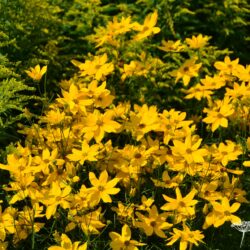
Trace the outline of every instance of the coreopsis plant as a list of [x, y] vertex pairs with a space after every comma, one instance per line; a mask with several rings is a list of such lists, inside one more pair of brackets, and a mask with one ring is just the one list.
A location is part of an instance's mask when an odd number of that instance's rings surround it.
[[47, 66], [43, 66], [41, 69], [41, 67], [39, 64], [37, 65], [36, 66], [32, 68], [32, 67], [28, 70], [25, 71], [29, 77], [30, 77], [34, 80], [37, 81], [41, 80], [42, 76], [47, 72]]
[[110, 195], [114, 195], [120, 192], [120, 188], [115, 188], [115, 187], [120, 180], [119, 178], [113, 178], [112, 180], [108, 181], [108, 174], [106, 170], [102, 171], [98, 180], [93, 172], [90, 172], [89, 175], [89, 180], [93, 187], [91, 189], [90, 187], [90, 192], [93, 192], [93, 199], [96, 200], [97, 205], [100, 201], [101, 200], [106, 203], [108, 202], [108, 203], [112, 202]]
[[175, 70], [171, 73], [171, 75], [176, 77], [175, 82], [176, 84], [181, 78], [183, 81], [184, 86], [187, 86], [189, 83], [191, 79], [191, 78], [196, 77], [198, 76], [198, 72], [202, 65], [202, 63], [200, 63], [196, 64], [197, 58], [192, 58], [188, 60], [187, 59], [179, 69]]
[[49, 219], [55, 214], [58, 206], [60, 206], [64, 208], [65, 209], [70, 207], [69, 201], [68, 199], [71, 192], [71, 187], [69, 186], [64, 187], [66, 188], [62, 188], [60, 187], [58, 182], [53, 182], [49, 190], [45, 190], [44, 197], [42, 197], [42, 202], [46, 207], [46, 218]]
[[72, 60], [72, 63], [80, 69], [80, 76], [88, 76], [94, 79], [98, 80], [105, 79], [106, 76], [110, 74], [114, 71], [114, 67], [113, 63], [108, 63], [108, 58], [106, 52], [105, 54], [98, 56], [94, 56], [93, 60], [87, 60], [83, 63], [80, 62], [76, 60]]
[[237, 157], [242, 154], [242, 150], [240, 146], [229, 140], [227, 140], [225, 145], [225, 143], [221, 142], [219, 145], [217, 149], [216, 145], [212, 145], [213, 149], [214, 147], [213, 156], [214, 160], [219, 162], [222, 163], [223, 167], [227, 165], [229, 161], [233, 161], [239, 158]]
[[173, 140], [174, 147], [171, 147], [172, 153], [175, 157], [182, 158], [189, 164], [192, 163], [200, 163], [204, 162], [204, 156], [208, 155], [207, 154], [207, 150], [205, 149], [199, 149], [202, 139], [198, 138], [195, 136], [187, 136], [184, 142], [182, 142], [178, 140]]
[[156, 107], [149, 107], [146, 105], [142, 105], [144, 106], [140, 107], [136, 105], [134, 108], [135, 112], [130, 112], [130, 119], [127, 125], [128, 129], [132, 131], [132, 135], [137, 139], [135, 140], [140, 140], [144, 135], [150, 131], [155, 130], [159, 127], [159, 119]]
[[92, 235], [99, 235], [101, 230], [105, 225], [102, 220], [101, 207], [97, 208], [99, 209], [94, 210], [94, 206], [90, 206], [91, 209], [79, 210], [77, 214], [72, 216], [71, 214], [68, 215], [68, 219], [69, 223], [65, 228], [66, 232], [74, 230], [76, 227], [80, 229], [82, 233], [88, 237]]
[[[226, 54], [209, 45], [209, 37], [205, 35], [191, 36], [186, 39], [176, 34], [178, 40], [162, 35], [162, 20], [158, 20], [158, 12], [150, 9], [144, 21], [140, 24], [134, 21], [139, 17], [128, 11], [126, 17], [116, 16], [105, 25], [106, 19], [103, 20], [103, 27], [94, 28], [96, 33], [85, 38], [90, 41], [94, 41], [96, 46], [83, 62], [72, 60], [73, 64], [80, 69], [72, 78], [61, 82], [62, 91], [48, 106], [37, 122], [30, 126], [20, 125], [20, 131], [24, 137], [23, 145], [12, 146], [5, 163], [0, 165], [2, 171], [10, 176], [0, 193], [3, 211], [0, 215], [0, 241], [17, 246], [31, 242], [31, 248], [36, 249], [44, 237], [48, 237], [47, 247], [54, 249], [84, 249], [88, 246], [80, 242], [88, 242], [89, 249], [100, 249], [109, 245], [113, 249], [138, 249], [147, 241], [148, 247], [164, 249], [162, 238], [170, 237], [167, 244], [172, 245], [179, 240], [181, 249], [201, 244], [208, 226], [225, 227], [225, 221], [235, 221], [242, 202], [247, 207], [247, 191], [242, 189], [242, 182], [247, 171], [241, 166], [249, 163], [246, 149], [240, 145], [248, 135], [249, 102], [248, 97], [249, 68], [227, 59], [223, 62], [218, 63], [218, 56]], [[234, 122], [245, 126], [244, 133], [237, 137], [228, 128], [237, 133]], [[203, 128], [207, 123], [218, 137]], [[119, 4], [115, 7], [115, 12], [125, 7]], [[204, 222], [204, 235], [198, 228]], [[184, 84], [184, 90], [177, 84], [181, 79]], [[50, 237], [54, 232], [60, 232], [54, 239]], [[165, 40], [159, 48], [160, 40]], [[162, 6], [156, 9], [161, 12]], [[136, 240], [131, 239], [132, 234]]]
[[186, 250], [188, 247], [189, 246], [191, 250], [193, 244], [197, 246], [198, 246], [200, 242], [203, 243], [202, 238], [203, 240], [204, 236], [200, 230], [191, 231], [189, 227], [184, 223], [183, 224], [183, 230], [180, 230], [176, 228], [173, 229], [173, 233], [171, 233], [172, 236], [167, 240], [170, 241], [166, 244], [169, 246], [169, 245], [173, 245], [176, 241], [180, 239], [179, 249], [182, 250]]
[[234, 109], [232, 104], [231, 103], [231, 99], [227, 97], [226, 97], [222, 100], [216, 100], [212, 108], [204, 108], [204, 113], [207, 113], [207, 117], [204, 118], [203, 121], [208, 124], [211, 124], [211, 128], [212, 132], [213, 132], [219, 128], [220, 126], [226, 128], [228, 127], [228, 117], [234, 113]]
[[115, 232], [110, 232], [109, 235], [112, 240], [110, 244], [111, 248], [114, 250], [122, 249], [133, 250], [138, 250], [138, 247], [136, 246], [142, 246], [146, 244], [142, 243], [141, 243], [135, 240], [132, 240], [131, 237], [131, 231], [128, 225], [126, 224], [124, 224], [123, 228], [122, 226], [122, 231], [121, 235]]
[[93, 113], [88, 113], [88, 114], [84, 119], [83, 117], [82, 125], [80, 122], [82, 132], [86, 133], [84, 137], [89, 141], [93, 138], [95, 139], [97, 143], [102, 141], [101, 140], [105, 137], [105, 132], [111, 133], [112, 132], [118, 132], [121, 127], [121, 124], [113, 120], [114, 115], [113, 112], [107, 111], [103, 114], [97, 109], [95, 109]]
[[235, 71], [237, 67], [239, 62], [239, 58], [236, 59], [231, 61], [230, 57], [228, 56], [227, 55], [224, 59], [224, 62], [219, 61], [215, 62], [214, 67], [220, 71], [220, 74], [225, 75], [229, 75], [234, 74], [234, 70]]
[[98, 154], [99, 146], [100, 145], [96, 144], [89, 146], [90, 145], [86, 142], [88, 141], [83, 141], [81, 146], [81, 150], [80, 150], [73, 148], [72, 150], [72, 154], [67, 155], [67, 158], [72, 161], [76, 161], [80, 163], [80, 164], [84, 164], [85, 161], [97, 161], [96, 157]]
[[210, 38], [211, 37], [206, 36], [202, 36], [204, 35], [200, 34], [197, 36], [192, 36], [192, 38], [186, 38], [185, 41], [191, 49], [199, 49], [204, 47], [207, 43]]
[[197, 191], [194, 189], [189, 192], [185, 197], [183, 197], [179, 188], [178, 186], [175, 190], [176, 195], [176, 199], [170, 197], [164, 194], [163, 193], [163, 197], [167, 202], [161, 208], [162, 210], [167, 211], [172, 211], [177, 212], [175, 216], [175, 223], [181, 222], [182, 220], [195, 215], [195, 207], [194, 207], [198, 202], [198, 200], [195, 200], [194, 197], [196, 195]]
[[164, 40], [161, 42], [162, 44], [163, 45], [158, 47], [158, 48], [163, 51], [168, 52], [179, 52], [184, 49], [184, 47], [181, 42], [180, 40], [175, 41], [169, 40], [168, 41]]
[[233, 213], [235, 213], [239, 208], [241, 204], [238, 202], [236, 202], [231, 205], [227, 197], [223, 197], [220, 201], [221, 202], [213, 201], [211, 203], [213, 207], [213, 211], [206, 215], [206, 220], [203, 226], [203, 228], [206, 228], [212, 225], [215, 227], [218, 227], [225, 223], [227, 221], [231, 221], [231, 223], [238, 223], [242, 220], [239, 217], [234, 215]]
[[148, 216], [142, 214], [138, 212], [136, 213], [137, 219], [135, 222], [135, 226], [140, 228], [144, 231], [147, 236], [151, 236], [151, 235], [155, 234], [161, 238], [166, 238], [166, 236], [163, 230], [164, 230], [168, 229], [172, 227], [172, 224], [171, 224], [166, 221], [169, 214], [165, 212], [160, 214], [159, 215], [157, 207], [154, 204], [148, 211]]
[[130, 222], [130, 223], [134, 221], [134, 215], [135, 205], [132, 203], [131, 203], [127, 205], [125, 204], [126, 205], [122, 204], [119, 200], [118, 205], [118, 207], [112, 207], [112, 211], [114, 211], [117, 215], [118, 219], [122, 222], [126, 222], [126, 223]]
[[151, 35], [151, 34], [155, 34], [159, 33], [161, 29], [159, 27], [155, 27], [156, 23], [157, 23], [158, 13], [155, 11], [154, 13], [150, 14], [147, 16], [146, 17], [143, 24], [136, 23], [133, 28], [135, 30], [139, 32], [134, 36], [134, 40], [139, 41]]
[[11, 207], [7, 208], [3, 211], [2, 212], [2, 207], [0, 204], [0, 239], [3, 243], [5, 241], [7, 233], [8, 234], [13, 234], [15, 233], [14, 218], [12, 214]]
[[80, 241], [72, 242], [69, 237], [65, 234], [62, 234], [60, 238], [60, 246], [51, 246], [47, 249], [50, 250], [87, 250], [87, 243], [85, 243], [81, 245], [79, 245], [80, 243]]

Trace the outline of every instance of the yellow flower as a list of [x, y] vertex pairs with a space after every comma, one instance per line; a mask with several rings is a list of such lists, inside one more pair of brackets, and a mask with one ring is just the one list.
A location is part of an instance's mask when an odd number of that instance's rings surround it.
[[242, 154], [242, 150], [240, 146], [229, 140], [226, 140], [226, 144], [222, 142], [220, 143], [218, 149], [214, 144], [213, 147], [214, 147], [213, 156], [215, 160], [221, 162], [223, 166], [225, 166], [227, 165], [229, 161], [233, 161], [238, 159], [238, 156]]
[[178, 141], [180, 140], [173, 140], [174, 147], [171, 147], [173, 155], [181, 159], [184, 158], [185, 160], [188, 164], [195, 163], [200, 163], [204, 162], [204, 158], [203, 157], [207, 155], [207, 150], [205, 149], [199, 149], [202, 139], [197, 138], [197, 136], [193, 136], [190, 135], [186, 137], [184, 142]]
[[204, 236], [199, 230], [191, 231], [184, 223], [183, 226], [183, 230], [180, 230], [175, 228], [173, 229], [173, 233], [171, 233], [172, 236], [167, 240], [171, 241], [166, 244], [169, 245], [173, 245], [179, 238], [180, 240], [180, 246], [179, 250], [186, 250], [188, 246], [188, 244], [190, 244], [190, 248], [188, 249], [192, 249], [192, 245], [195, 244], [197, 247], [199, 242], [204, 242], [201, 240], [205, 237]]
[[70, 204], [67, 198], [70, 195], [71, 191], [71, 187], [69, 186], [64, 187], [66, 188], [61, 189], [61, 188], [58, 183], [59, 182], [53, 182], [50, 188], [50, 189], [44, 196], [41, 200], [42, 203], [46, 205], [46, 218], [49, 219], [56, 213], [57, 208], [59, 205], [65, 209], [70, 207]]
[[205, 78], [201, 79], [201, 83], [203, 87], [204, 86], [205, 89], [210, 90], [220, 89], [222, 87], [226, 85], [226, 79], [225, 77], [220, 75], [216, 75], [212, 77], [206, 75]]
[[203, 199], [210, 201], [214, 201], [220, 199], [221, 199], [222, 196], [221, 193], [216, 191], [219, 185], [218, 181], [211, 181], [213, 182], [205, 183], [201, 183], [200, 185], [198, 184], [200, 188], [199, 189], [199, 197], [201, 197]]
[[236, 59], [232, 61], [230, 60], [229, 56], [227, 56], [224, 58], [224, 62], [219, 61], [215, 62], [214, 67], [219, 70], [220, 70], [223, 75], [225, 74], [229, 74], [229, 75], [233, 74], [234, 71], [237, 70], [239, 59], [239, 58]]
[[183, 198], [179, 188], [177, 187], [175, 191], [176, 193], [176, 199], [168, 197], [169, 196], [163, 195], [163, 198], [168, 202], [164, 204], [161, 208], [163, 210], [170, 211], [174, 211], [177, 213], [177, 217], [180, 216], [181, 218], [195, 215], [195, 210], [194, 205], [197, 204], [198, 201], [193, 199], [197, 192], [194, 188], [189, 194], [188, 194], [184, 197]]
[[23, 200], [30, 195], [30, 188], [33, 184], [35, 185], [34, 181], [33, 183], [35, 177], [30, 174], [20, 174], [18, 177], [18, 181], [16, 182], [11, 182], [10, 185], [12, 187], [8, 188], [8, 191], [16, 191], [18, 192], [14, 194], [9, 202], [9, 204], [13, 204], [19, 201]]
[[181, 45], [181, 41], [180, 40], [174, 41], [170, 40], [168, 41], [164, 41], [163, 39], [162, 44], [163, 45], [158, 47], [159, 49], [164, 51], [167, 52], [178, 52], [184, 49], [184, 47], [185, 46]]
[[150, 208], [154, 202], [154, 199], [152, 198], [147, 199], [147, 197], [143, 195], [141, 199], [142, 204], [139, 206], [137, 206], [137, 210], [149, 211], [150, 209]]
[[234, 113], [234, 109], [232, 104], [230, 104], [231, 100], [227, 97], [226, 97], [222, 100], [216, 100], [215, 102], [215, 106], [211, 109], [209, 109], [205, 108], [203, 112], [206, 113], [207, 113], [207, 118], [206, 116], [203, 120], [205, 123], [212, 124], [212, 132], [213, 132], [221, 126], [226, 128], [227, 126], [228, 128], [228, 122], [227, 117], [233, 114]]
[[129, 121], [127, 126], [130, 131], [131, 131], [133, 136], [135, 137], [137, 141], [141, 140], [144, 135], [145, 134], [153, 130], [156, 130], [159, 126], [159, 119], [157, 109], [157, 107], [155, 106], [148, 107], [145, 103], [142, 107], [135, 105], [134, 110], [135, 108], [135, 112], [130, 111], [130, 121]]
[[238, 77], [240, 81], [247, 82], [249, 82], [250, 76], [250, 65], [246, 65], [245, 67], [242, 65], [238, 64], [234, 69], [233, 72], [234, 76], [237, 76]]
[[62, 234], [60, 238], [62, 239], [60, 239], [61, 243], [60, 241], [60, 246], [52, 246], [47, 249], [50, 250], [87, 250], [87, 243], [82, 244], [84, 245], [79, 246], [80, 242], [81, 241], [77, 241], [73, 243], [72, 242], [68, 236], [66, 234]]
[[81, 164], [85, 164], [83, 163], [87, 160], [90, 161], [97, 161], [96, 156], [98, 155], [99, 151], [99, 145], [95, 144], [90, 146], [89, 145], [86, 141], [83, 141], [81, 146], [82, 146], [81, 150], [75, 149], [73, 147], [72, 152], [72, 154], [67, 155], [67, 158], [71, 160], [72, 161], [79, 161], [80, 163]]
[[43, 209], [42, 205], [41, 208], [38, 203], [36, 203], [33, 208], [32, 208], [25, 206], [22, 212], [21, 210], [18, 214], [18, 219], [19, 220], [15, 221], [14, 227], [15, 225], [15, 233], [13, 241], [16, 242], [26, 239], [31, 233], [35, 233], [39, 232], [42, 227], [43, 227], [45, 223], [36, 222], [34, 221], [36, 217], [42, 217], [45, 215], [41, 214], [43, 210]]
[[128, 225], [126, 223], [122, 228], [122, 233], [121, 235], [115, 232], [110, 232], [109, 235], [112, 240], [111, 244], [110, 242], [110, 247], [114, 250], [138, 250], [137, 246], [142, 246], [146, 244], [133, 240], [131, 240], [131, 231]]
[[103, 228], [106, 225], [101, 222], [102, 215], [101, 212], [101, 208], [100, 206], [97, 210], [93, 211], [90, 212], [86, 214], [86, 211], [83, 216], [76, 216], [74, 219], [74, 221], [80, 224], [82, 230], [86, 235], [95, 234], [100, 234], [99, 229]]
[[[241, 219], [233, 214], [234, 213], [238, 210], [241, 204], [238, 202], [233, 203], [231, 206], [227, 197], [223, 197], [221, 200], [221, 203], [215, 201], [211, 203], [213, 207], [216, 217], [214, 221], [212, 221], [212, 225], [213, 223], [214, 227], [218, 227], [222, 225], [227, 221], [229, 221], [232, 223], [236, 223], [241, 221]], [[211, 224], [211, 222], [209, 219], [205, 219], [208, 224]], [[210, 218], [209, 216], [206, 217]]]
[[186, 60], [182, 66], [177, 70], [172, 71], [171, 74], [171, 75], [176, 77], [175, 83], [176, 83], [180, 80], [178, 79], [182, 79], [185, 86], [187, 86], [189, 83], [192, 77], [194, 77], [198, 76], [198, 71], [200, 68], [202, 64], [203, 63], [195, 64], [196, 60], [196, 58], [191, 58], [193, 59]]
[[57, 98], [56, 101], [61, 104], [69, 108], [69, 110], [74, 116], [77, 112], [85, 114], [86, 112], [86, 106], [92, 105], [93, 101], [86, 96], [84, 94], [75, 84], [71, 84], [68, 91], [62, 90], [62, 93], [63, 97]]
[[131, 61], [130, 64], [124, 64], [123, 69], [121, 69], [122, 74], [121, 79], [123, 82], [127, 77], [136, 76], [146, 76], [148, 72], [149, 71], [145, 68], [144, 64], [138, 61]]
[[166, 238], [166, 234], [162, 231], [168, 229], [173, 225], [167, 222], [166, 221], [166, 220], [169, 214], [167, 213], [163, 213], [159, 214], [156, 206], [154, 204], [151, 209], [149, 209], [148, 213], [148, 217], [138, 212], [136, 212], [137, 218], [138, 216], [139, 221], [136, 221], [135, 224], [136, 227], [142, 228], [147, 236], [150, 236], [155, 233], [158, 236], [162, 238]]
[[108, 32], [114, 36], [121, 35], [119, 34], [124, 34], [128, 32], [133, 28], [134, 24], [135, 23], [131, 23], [131, 18], [130, 16], [126, 18], [124, 17], [123, 16], [119, 22], [116, 15], [113, 19], [113, 22], [108, 22], [108, 24], [106, 29], [110, 31]]
[[82, 63], [76, 60], [72, 60], [71, 62], [80, 69], [80, 76], [89, 76], [97, 80], [105, 79], [106, 76], [110, 74], [114, 71], [114, 67], [113, 63], [107, 63], [108, 58], [106, 53], [104, 54], [99, 56], [94, 56], [94, 58], [92, 61], [88, 60], [85, 61], [85, 63]]
[[244, 167], [250, 167], [250, 161], [244, 161], [243, 164]]
[[28, 75], [30, 77], [34, 80], [37, 81], [39, 81], [46, 72], [47, 70], [47, 66], [43, 66], [41, 69], [39, 64], [37, 65], [33, 68], [31, 66], [30, 70], [25, 70], [25, 71]]
[[161, 29], [159, 27], [155, 27], [155, 26], [157, 22], [158, 14], [156, 10], [154, 13], [147, 15], [144, 21], [143, 25], [136, 23], [133, 28], [135, 30], [140, 32], [134, 37], [134, 40], [138, 41], [143, 39], [153, 34], [155, 34], [159, 33]]
[[93, 113], [88, 113], [87, 117], [83, 119], [83, 122], [81, 130], [85, 133], [85, 137], [88, 141], [94, 137], [97, 143], [98, 142], [99, 142], [104, 138], [105, 132], [111, 133], [112, 132], [118, 132], [118, 131], [121, 127], [121, 125], [117, 122], [113, 120], [112, 119], [114, 115], [111, 109], [107, 111], [103, 114], [101, 114], [99, 110], [95, 109]]
[[89, 175], [89, 180], [93, 187], [89, 190], [94, 193], [93, 194], [92, 198], [96, 200], [96, 203], [99, 203], [100, 200], [103, 200], [103, 202], [108, 203], [112, 202], [112, 200], [110, 196], [111, 195], [117, 194], [120, 190], [120, 188], [115, 188], [115, 187], [120, 180], [119, 178], [113, 178], [112, 180], [108, 181], [108, 174], [106, 170], [104, 170], [100, 175], [99, 179], [98, 180], [93, 172], [90, 172]]
[[174, 188], [179, 186], [179, 185], [182, 181], [184, 177], [185, 176], [181, 173], [178, 174], [172, 178], [169, 175], [167, 170], [165, 170], [162, 174], [162, 181], [155, 179], [151, 178], [151, 179], [156, 187], [169, 188]]
[[0, 240], [0, 249], [3, 250], [7, 250], [8, 248], [8, 242], [1, 242]]
[[2, 207], [0, 204], [0, 242], [5, 240], [6, 236], [8, 233], [12, 233], [12, 235], [15, 231], [15, 222], [13, 216], [11, 214], [11, 210], [6, 208], [4, 212], [2, 212]]
[[181, 138], [186, 137], [182, 134], [185, 130], [189, 131], [190, 130], [189, 125], [193, 123], [193, 121], [189, 120], [185, 120], [186, 116], [185, 112], [176, 111], [175, 109], [172, 109], [168, 111], [164, 110], [162, 114], [159, 114], [160, 120], [159, 125], [160, 123], [160, 131], [164, 132], [163, 138], [164, 144], [168, 144], [171, 139], [176, 138]]
[[186, 38], [185, 40], [187, 44], [188, 44], [190, 48], [194, 49], [198, 49], [204, 47], [207, 43], [210, 38], [208, 36], [204, 36], [201, 34], [197, 35], [199, 36], [192, 36], [192, 38]]
[[214, 93], [210, 90], [206, 88], [208, 87], [202, 85], [198, 83], [199, 84], [197, 84], [193, 87], [189, 88], [186, 92], [188, 94], [184, 97], [187, 99], [195, 98], [196, 99], [200, 101], [202, 98], [211, 99], [211, 95]]
[[125, 205], [124, 206], [122, 202], [118, 201], [118, 207], [112, 207], [111, 210], [117, 213], [117, 215], [120, 221], [121, 220], [126, 220], [126, 221], [130, 220], [134, 220], [134, 211], [135, 207], [133, 203], [131, 204]]
[[245, 100], [247, 102], [250, 98], [250, 85], [246, 83], [242, 82], [244, 83], [239, 84], [235, 82], [234, 81], [233, 88], [234, 89], [230, 88], [226, 88], [226, 91], [225, 96], [227, 96], [232, 99], [236, 103], [240, 101], [242, 104]]

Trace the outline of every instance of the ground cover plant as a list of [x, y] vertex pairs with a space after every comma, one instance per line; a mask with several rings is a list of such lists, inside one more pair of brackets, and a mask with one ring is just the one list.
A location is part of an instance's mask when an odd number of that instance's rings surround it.
[[[20, 8], [29, 9], [27, 16], [19, 15], [22, 28], [14, 26], [10, 29], [8, 20], [3, 26], [0, 63], [0, 104], [0, 130], [6, 133], [1, 148], [0, 179], [0, 249], [44, 249], [55, 250], [112, 249], [116, 250], [157, 249], [248, 249], [250, 245], [248, 233], [249, 229], [250, 107], [250, 65], [242, 47], [235, 44], [235, 39], [248, 48], [247, 15], [250, 11], [245, 1], [223, 1], [223, 6], [207, 1], [142, 1], [45, 1], [45, 6], [37, 0], [29, 8], [20, 2]], [[22, 50], [30, 50], [24, 44], [37, 33], [30, 32], [33, 12], [45, 20], [33, 32], [48, 32], [49, 37], [33, 41], [40, 50], [29, 51], [22, 54]], [[217, 25], [213, 32], [203, 22], [203, 14]], [[46, 4], [53, 4], [59, 8], [45, 11]], [[15, 138], [5, 138], [11, 131], [16, 131]], [[226, 33], [230, 42], [226, 47], [223, 38]], [[1, 1], [2, 6], [11, 6], [12, 2]], [[9, 8], [5, 15], [12, 18], [12, 12]], [[213, 10], [218, 10], [216, 17], [212, 18]], [[220, 29], [225, 33], [222, 37], [218, 35]], [[20, 57], [15, 60], [15, 52]], [[59, 74], [64, 75], [59, 82]], [[41, 13], [38, 6], [43, 6]]]

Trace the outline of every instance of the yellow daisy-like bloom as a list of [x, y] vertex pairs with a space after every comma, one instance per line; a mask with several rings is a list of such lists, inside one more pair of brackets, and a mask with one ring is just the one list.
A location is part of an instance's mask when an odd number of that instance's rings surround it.
[[197, 136], [192, 136], [190, 135], [186, 137], [184, 142], [177, 140], [173, 140], [173, 142], [174, 146], [171, 147], [172, 151], [172, 154], [180, 159], [184, 159], [188, 164], [195, 163], [202, 163], [204, 162], [204, 158], [202, 158], [208, 154], [206, 153], [208, 153], [206, 149], [202, 148], [199, 149], [200, 145], [201, 145], [202, 139], [195, 137]]
[[79, 164], [84, 164], [85, 161], [97, 161], [96, 155], [97, 156], [99, 152], [99, 146], [100, 145], [96, 144], [90, 146], [87, 141], [83, 141], [81, 146], [81, 150], [80, 150], [73, 148], [72, 150], [72, 154], [67, 155], [67, 158], [71, 160], [72, 161], [78, 161], [81, 163]]
[[[216, 217], [212, 222], [214, 226], [214, 227], [218, 227], [222, 225], [227, 221], [229, 221], [232, 223], [237, 223], [241, 221], [241, 219], [233, 214], [234, 213], [238, 210], [241, 205], [239, 202], [235, 202], [231, 206], [227, 197], [223, 197], [221, 200], [221, 202], [215, 202], [217, 201], [211, 202], [211, 203], [213, 207], [214, 211], [211, 213], [215, 213]], [[208, 215], [206, 219], [206, 223], [207, 221], [209, 225], [210, 223], [210, 216]]]
[[240, 146], [229, 140], [226, 140], [226, 143], [221, 142], [217, 149], [216, 145], [212, 145], [212, 146], [214, 149], [213, 156], [215, 161], [222, 163], [223, 166], [225, 167], [228, 163], [229, 161], [233, 161], [238, 159], [238, 156], [242, 154], [242, 149]]
[[190, 48], [195, 49], [199, 49], [205, 46], [210, 38], [211, 37], [205, 36], [204, 36], [201, 34], [197, 35], [199, 36], [192, 36], [192, 38], [186, 38], [185, 40], [187, 44], [188, 44]]
[[77, 241], [73, 243], [72, 242], [69, 237], [65, 234], [62, 234], [60, 238], [60, 246], [52, 246], [47, 249], [50, 250], [87, 250], [87, 243], [82, 244], [84, 245], [79, 246], [80, 242], [81, 241]]
[[99, 179], [98, 180], [93, 172], [90, 172], [89, 175], [89, 180], [93, 187], [89, 190], [93, 191], [93, 199], [97, 200], [96, 203], [99, 203], [100, 200], [104, 200], [102, 201], [106, 203], [112, 202], [112, 200], [110, 196], [111, 195], [117, 194], [120, 190], [120, 188], [115, 188], [115, 187], [120, 180], [119, 178], [113, 178], [112, 180], [108, 181], [108, 173], [105, 169], [100, 175]]
[[174, 70], [171, 74], [171, 75], [176, 77], [175, 83], [176, 83], [181, 79], [182, 79], [185, 86], [187, 86], [189, 83], [192, 77], [194, 77], [198, 76], [198, 71], [200, 68], [202, 64], [203, 63], [195, 64], [196, 60], [196, 58], [191, 58], [193, 59], [186, 60], [182, 66], [177, 70]]
[[80, 69], [81, 76], [89, 76], [97, 80], [105, 79], [106, 76], [110, 74], [114, 71], [114, 67], [113, 63], [107, 63], [108, 59], [106, 52], [105, 54], [99, 56], [95, 56], [94, 59], [95, 60], [89, 61], [91, 60], [86, 60], [85, 63], [82, 63], [76, 60], [72, 60], [71, 62]]
[[228, 55], [224, 58], [224, 62], [219, 61], [215, 62], [214, 67], [219, 70], [220, 70], [223, 75], [225, 74], [229, 74], [229, 75], [233, 74], [234, 71], [238, 69], [239, 58], [236, 59], [231, 61]]
[[203, 112], [206, 113], [207, 113], [207, 117], [204, 118], [203, 121], [208, 124], [212, 124], [212, 132], [213, 132], [221, 126], [226, 128], [227, 126], [228, 128], [228, 121], [227, 117], [228, 117], [234, 113], [234, 109], [232, 104], [230, 104], [230, 100], [231, 101], [228, 97], [225, 97], [224, 100], [217, 100], [215, 103], [215, 107], [211, 109], [209, 109], [205, 108]]
[[166, 244], [169, 245], [167, 246], [172, 245], [179, 239], [180, 239], [180, 250], [186, 250], [188, 246], [189, 243], [190, 245], [189, 249], [193, 248], [191, 247], [194, 243], [197, 247], [199, 242], [204, 242], [201, 240], [205, 237], [204, 236], [201, 231], [198, 230], [192, 231], [184, 224], [183, 225], [183, 230], [180, 230], [175, 228], [173, 229], [173, 233], [171, 233], [172, 236], [167, 240], [170, 240], [170, 242]]
[[142, 246], [146, 244], [142, 243], [137, 242], [139, 241], [131, 240], [131, 231], [128, 225], [125, 224], [122, 228], [122, 233], [121, 235], [115, 232], [110, 232], [109, 235], [112, 240], [112, 241], [110, 244], [111, 248], [114, 250], [138, 250], [137, 246]]
[[135, 222], [136, 227], [142, 228], [146, 235], [149, 236], [155, 234], [161, 238], [166, 238], [166, 234], [162, 231], [168, 229], [173, 225], [167, 222], [166, 221], [166, 220], [169, 214], [164, 212], [164, 213], [159, 214], [158, 211], [157, 207], [154, 205], [153, 206], [148, 212], [148, 217], [138, 212], [136, 214], [139, 220]]
[[109, 110], [103, 114], [101, 114], [99, 110], [95, 109], [93, 113], [89, 113], [87, 117], [83, 119], [83, 124], [80, 124], [79, 128], [85, 133], [85, 137], [87, 140], [91, 140], [94, 136], [95, 141], [97, 142], [101, 142], [105, 135], [105, 132], [110, 133], [114, 132], [112, 133], [118, 132], [118, 131], [121, 127], [121, 125], [117, 122], [113, 120], [113, 114], [114, 113]]
[[184, 197], [183, 198], [180, 189], [177, 187], [175, 191], [176, 193], [176, 199], [168, 197], [169, 196], [163, 195], [163, 198], [168, 202], [164, 204], [161, 208], [162, 210], [167, 211], [175, 211], [177, 214], [177, 216], [186, 217], [195, 215], [195, 210], [194, 205], [197, 204], [198, 201], [193, 199], [197, 192], [194, 188], [189, 194], [188, 194]]
[[184, 49], [184, 46], [182, 45], [180, 40], [174, 41], [170, 40], [168, 41], [164, 41], [163, 39], [162, 44], [163, 45], [158, 47], [158, 48], [163, 51], [168, 52], [178, 52]]
[[42, 69], [39, 64], [37, 65], [33, 68], [31, 66], [30, 70], [25, 70], [25, 71], [28, 75], [30, 77], [34, 80], [37, 81], [39, 81], [42, 77], [47, 71], [47, 66], [43, 66]]
[[143, 25], [136, 23], [135, 24], [133, 28], [135, 30], [140, 32], [134, 37], [134, 40], [138, 41], [143, 39], [151, 35], [159, 33], [161, 29], [159, 27], [155, 27], [155, 26], [157, 22], [158, 14], [156, 10], [154, 13], [147, 15], [144, 21]]

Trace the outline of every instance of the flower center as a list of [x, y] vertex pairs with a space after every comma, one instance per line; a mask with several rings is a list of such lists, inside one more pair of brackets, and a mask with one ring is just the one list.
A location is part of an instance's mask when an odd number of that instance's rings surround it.
[[102, 126], [104, 124], [102, 120], [98, 119], [96, 123], [97, 126]]
[[187, 205], [182, 201], [180, 201], [179, 204], [180, 207], [185, 207]]
[[140, 125], [139, 123], [139, 128], [142, 129], [146, 127], [146, 125], [142, 123]]
[[142, 157], [143, 156], [139, 153], [137, 153], [133, 156], [137, 159], [138, 159]]
[[154, 221], [153, 221], [149, 224], [153, 227], [157, 226], [156, 225], [156, 222]]
[[101, 192], [104, 191], [104, 187], [102, 186], [98, 186], [98, 190]]
[[221, 113], [220, 113], [216, 116], [220, 119], [224, 117]]
[[130, 241], [128, 240], [127, 239], [124, 243], [124, 244], [127, 248], [130, 244]]

